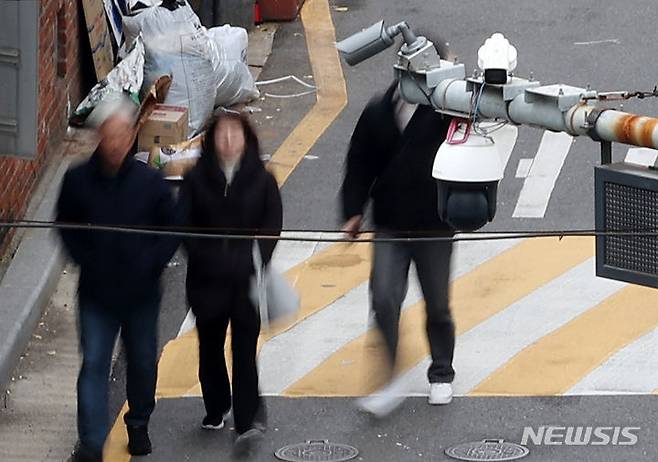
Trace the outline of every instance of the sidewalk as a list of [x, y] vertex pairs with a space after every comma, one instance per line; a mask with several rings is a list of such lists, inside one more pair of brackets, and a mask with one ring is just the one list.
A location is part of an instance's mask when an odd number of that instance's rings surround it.
[[79, 364], [75, 309], [75, 295], [77, 288], [77, 274], [70, 268], [60, 273], [61, 278], [40, 322], [31, 337], [30, 344], [20, 359], [9, 388], [4, 396], [0, 422], [0, 460], [7, 462], [14, 461], [64, 461], [70, 454], [76, 439], [76, 381]]
[[[8, 382], [19, 357], [25, 349], [31, 334], [35, 327], [54, 290], [64, 263], [64, 259], [55, 230], [51, 229], [19, 229], [15, 239], [18, 244], [12, 259], [0, 281], [0, 372], [0, 387], [4, 387]], [[53, 157], [46, 169], [32, 197], [25, 220], [49, 221], [53, 219], [62, 178], [72, 162], [76, 162], [95, 149], [96, 141], [92, 131], [70, 129], [59, 150]]]

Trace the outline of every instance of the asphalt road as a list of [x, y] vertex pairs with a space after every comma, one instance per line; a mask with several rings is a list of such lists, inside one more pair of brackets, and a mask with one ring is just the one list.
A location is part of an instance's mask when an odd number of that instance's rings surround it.
[[[604, 90], [651, 90], [656, 83], [655, 4], [648, 0], [634, 0], [623, 4], [609, 0], [583, 0], [572, 4], [534, 0], [509, 0], [504, 2], [415, 0], [407, 3], [390, 0], [346, 0], [330, 3], [348, 10], [332, 12], [338, 40], [383, 18], [390, 22], [406, 20], [416, 29], [443, 36], [470, 70], [474, 67], [477, 49], [492, 32], [503, 32], [519, 50], [518, 75], [531, 73], [544, 84], [558, 82]], [[271, 451], [282, 445], [313, 439], [329, 439], [358, 446], [363, 461], [447, 460], [442, 451], [450, 445], [492, 438], [520, 442], [524, 427], [557, 426], [640, 427], [636, 446], [602, 445], [598, 446], [530, 445], [530, 455], [524, 460], [559, 461], [588, 460], [594, 461], [657, 460], [658, 448], [652, 439], [658, 407], [654, 396], [621, 396], [614, 394], [606, 396], [558, 397], [460, 398], [444, 409], [428, 408], [420, 398], [413, 398], [402, 410], [383, 422], [372, 422], [355, 413], [348, 398], [270, 398], [271, 428], [261, 460], [273, 460]], [[393, 53], [392, 49], [353, 68], [343, 66], [348, 93], [348, 106], [315, 145], [284, 186], [285, 226], [290, 229], [335, 229], [339, 224], [336, 200], [347, 141], [361, 110], [375, 91], [384, 90], [392, 78]], [[594, 228], [593, 166], [598, 163], [598, 146], [589, 139], [577, 139], [570, 149], [553, 187], [545, 214], [540, 218], [513, 217], [526, 179], [515, 177], [519, 160], [536, 156], [543, 132], [522, 126], [500, 187], [497, 217], [488, 230]], [[196, 430], [203, 413], [198, 398], [160, 401], [152, 426], [156, 450], [152, 460], [214, 460], [231, 445], [227, 434], [212, 440]], [[271, 153], [313, 104], [313, 96], [292, 100], [267, 99], [260, 103], [264, 111], [255, 115], [266, 153]], [[275, 41], [273, 55], [261, 78], [266, 79], [294, 73], [299, 76], [311, 74], [300, 21], [282, 25]], [[180, 265], [168, 269], [165, 278], [166, 293], [161, 316], [160, 345], [175, 337], [185, 315], [184, 286], [184, 257], [176, 257]], [[112, 390], [112, 405], [115, 415], [123, 403], [124, 373], [120, 365], [116, 368]], [[658, 105], [654, 100], [624, 105], [626, 110], [658, 115]], [[628, 148], [617, 145], [614, 158], [622, 161]]]

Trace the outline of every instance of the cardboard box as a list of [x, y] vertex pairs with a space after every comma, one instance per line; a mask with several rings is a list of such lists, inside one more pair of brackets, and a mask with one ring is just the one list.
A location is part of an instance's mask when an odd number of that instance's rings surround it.
[[188, 113], [187, 108], [167, 105], [157, 104], [139, 131], [138, 144], [140, 151], [148, 151], [155, 146], [163, 146], [174, 145], [187, 140], [188, 124]]
[[155, 146], [150, 150], [147, 163], [155, 168], [160, 169], [165, 178], [172, 179], [181, 179], [190, 169], [194, 167], [201, 155], [203, 135], [201, 134], [187, 141], [175, 145], [167, 146]]

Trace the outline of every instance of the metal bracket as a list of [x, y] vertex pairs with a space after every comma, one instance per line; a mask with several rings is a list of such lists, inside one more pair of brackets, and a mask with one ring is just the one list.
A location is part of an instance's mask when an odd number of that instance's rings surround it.
[[[540, 87], [541, 83], [538, 81], [533, 81], [516, 77], [512, 77], [509, 83], [501, 85], [487, 84], [486, 88], [490, 90], [493, 89], [500, 94], [503, 101], [508, 102], [520, 95], [524, 94], [529, 89]], [[484, 83], [483, 79], [470, 77], [466, 79], [466, 90], [475, 93], [479, 92], [480, 88]]]
[[611, 108], [594, 108], [587, 114], [586, 121], [588, 128], [587, 135], [593, 140], [599, 142], [603, 141], [599, 136], [595, 128], [598, 120], [602, 113], [610, 109]]
[[572, 107], [581, 102], [583, 96], [588, 90], [582, 88], [559, 84], [557, 84], [528, 89], [525, 93], [526, 102], [531, 103], [539, 101], [550, 101], [555, 103], [561, 112], [566, 112]]
[[16, 66], [18, 66], [20, 62], [20, 52], [18, 49], [8, 48], [0, 48], [0, 64], [6, 64]]
[[607, 165], [612, 163], [612, 144], [610, 141], [604, 140], [600, 137], [596, 131], [596, 124], [602, 113], [610, 109], [611, 108], [594, 108], [587, 114], [586, 121], [588, 127], [587, 134], [591, 139], [600, 143], [601, 157], [601, 165]]
[[10, 133], [14, 135], [18, 133], [18, 121], [14, 118], [0, 117], [0, 132]]
[[441, 60], [434, 46], [431, 42], [426, 40], [424, 45], [418, 49], [414, 50], [409, 50], [404, 47], [398, 52], [398, 62], [396, 67], [402, 69], [413, 72], [428, 72], [433, 69], [441, 67]]
[[612, 143], [609, 141], [600, 140], [601, 154], [601, 165], [608, 165], [612, 163]]

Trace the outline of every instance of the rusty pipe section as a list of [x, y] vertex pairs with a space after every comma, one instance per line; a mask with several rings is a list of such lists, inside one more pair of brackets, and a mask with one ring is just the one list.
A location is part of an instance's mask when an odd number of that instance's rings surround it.
[[658, 119], [649, 117], [632, 114], [614, 110], [606, 110], [600, 114], [594, 127], [595, 132], [602, 140], [627, 144], [635, 146], [658, 149]]

